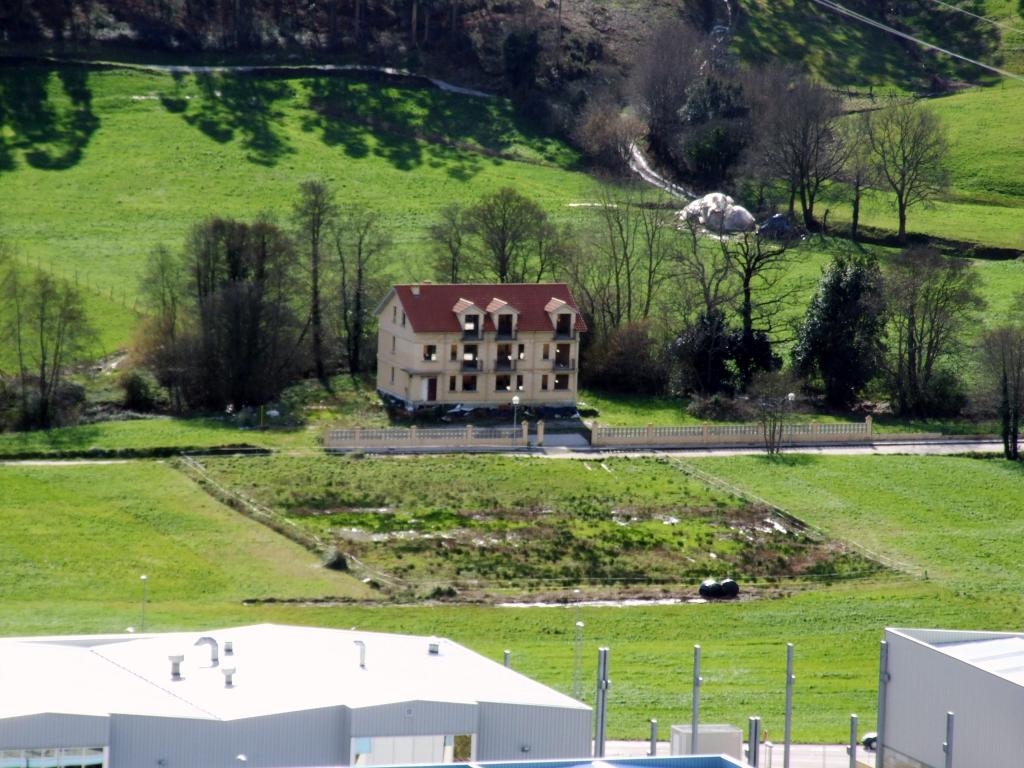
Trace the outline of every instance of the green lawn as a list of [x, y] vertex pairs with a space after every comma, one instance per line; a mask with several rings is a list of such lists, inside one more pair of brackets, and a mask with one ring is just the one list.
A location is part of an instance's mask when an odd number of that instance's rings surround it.
[[1001, 460], [930, 456], [791, 456], [774, 460], [758, 457], [711, 458], [692, 461], [696, 466], [776, 504], [840, 539], [852, 540], [890, 558], [905, 562], [953, 589], [979, 594], [986, 589], [993, 595], [1024, 590], [1024, 567], [1020, 564], [1024, 549], [1024, 503], [1020, 493], [1024, 477], [1024, 466]]
[[[344, 201], [381, 209], [395, 241], [388, 271], [396, 279], [431, 278], [424, 252], [424, 230], [441, 208], [509, 185], [536, 199], [559, 219], [575, 217], [567, 203], [594, 199], [597, 183], [574, 169], [578, 157], [565, 146], [516, 116], [509, 101], [469, 98], [424, 88], [377, 85], [339, 77], [303, 78], [212, 75], [174, 77], [137, 71], [0, 65], [0, 234], [11, 240], [22, 260], [79, 280], [107, 299], [93, 313], [100, 325], [135, 305], [138, 275], [147, 253], [159, 242], [178, 249], [192, 223], [211, 215], [250, 217], [269, 211], [286, 224], [298, 182], [318, 175], [330, 179]], [[105, 344], [123, 345], [131, 338], [120, 318], [117, 332], [108, 334]]]
[[152, 600], [225, 607], [246, 598], [338, 596], [365, 596], [369, 591], [351, 577], [321, 568], [313, 555], [259, 524], [246, 519], [211, 499], [181, 474], [160, 463], [129, 463], [104, 465], [0, 466], [0, 510], [5, 525], [0, 526], [0, 596], [7, 610], [26, 603], [52, 605], [48, 612], [58, 613], [60, 605], [91, 606], [119, 628], [135, 623], [140, 594], [139, 574], [148, 574]]

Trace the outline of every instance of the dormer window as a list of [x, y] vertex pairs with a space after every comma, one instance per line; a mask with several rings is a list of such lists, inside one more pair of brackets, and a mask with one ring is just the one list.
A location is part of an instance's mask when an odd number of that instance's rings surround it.
[[561, 337], [568, 337], [572, 335], [572, 315], [568, 313], [560, 313], [557, 315], [556, 326], [556, 334]]
[[476, 314], [466, 314], [464, 322], [463, 329], [466, 336], [479, 336], [481, 328], [481, 316]]
[[500, 314], [498, 317], [497, 329], [498, 335], [502, 337], [511, 338], [514, 334], [514, 316], [511, 314]]

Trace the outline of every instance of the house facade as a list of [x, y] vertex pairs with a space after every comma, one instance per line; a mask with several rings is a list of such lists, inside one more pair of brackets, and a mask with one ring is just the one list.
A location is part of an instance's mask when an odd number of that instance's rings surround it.
[[586, 331], [584, 320], [566, 284], [426, 284], [393, 286], [377, 308], [379, 330], [377, 376], [377, 389], [381, 394], [401, 401], [408, 409], [457, 404], [480, 407], [509, 405], [517, 395], [522, 405], [572, 407], [576, 405], [579, 357], [579, 335]]

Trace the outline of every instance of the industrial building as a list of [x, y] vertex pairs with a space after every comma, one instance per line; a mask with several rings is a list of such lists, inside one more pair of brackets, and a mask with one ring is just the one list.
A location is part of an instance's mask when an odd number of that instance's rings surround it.
[[143, 765], [188, 768], [368, 765], [576, 757], [591, 754], [591, 708], [451, 641], [437, 638], [274, 625], [257, 625], [198, 633], [10, 638], [0, 641], [0, 766], [138, 768]]
[[1024, 634], [949, 630], [907, 629], [886, 629], [882, 648], [879, 690], [878, 765], [882, 768], [976, 768], [980, 766], [1004, 767], [1024, 765], [1024, 730], [1019, 726], [1024, 707]]

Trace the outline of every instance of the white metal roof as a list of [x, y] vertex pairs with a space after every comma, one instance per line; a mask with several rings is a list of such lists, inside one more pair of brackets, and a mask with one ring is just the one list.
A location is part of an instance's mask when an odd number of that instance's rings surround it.
[[1018, 685], [1024, 686], [1024, 635], [1015, 633], [954, 630], [890, 629], [891, 631], [919, 642], [939, 652]]
[[[416, 636], [263, 624], [211, 631], [161, 634], [0, 639], [0, 688], [8, 694], [0, 698], [0, 718], [51, 712], [88, 715], [127, 714], [228, 720], [335, 706], [359, 708], [411, 701], [462, 703], [493, 702], [580, 709], [587, 706], [449, 640]], [[211, 666], [209, 647], [193, 645], [199, 637], [212, 636], [220, 645], [220, 666]], [[182, 680], [172, 681], [169, 655], [183, 655]], [[221, 668], [235, 668], [234, 688], [226, 688]], [[358, 639], [366, 645], [366, 667], [361, 669]], [[234, 656], [225, 656], [225, 640], [233, 642]], [[439, 654], [429, 654], [429, 643], [438, 643]]]

